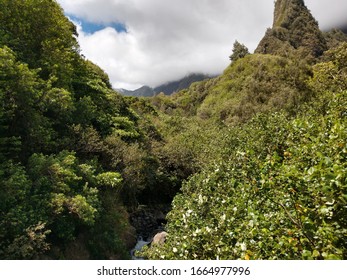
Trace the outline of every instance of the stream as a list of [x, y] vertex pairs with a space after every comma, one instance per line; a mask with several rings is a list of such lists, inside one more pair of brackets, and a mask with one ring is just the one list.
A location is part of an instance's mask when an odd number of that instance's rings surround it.
[[137, 237], [137, 242], [134, 248], [130, 251], [132, 260], [142, 260], [143, 258], [134, 256], [136, 251], [141, 251], [142, 247], [151, 243], [153, 238], [156, 234], [165, 230], [166, 219], [166, 215], [170, 209], [170, 205], [163, 205], [159, 206], [141, 206], [134, 212], [130, 216], [130, 222], [132, 226], [136, 229]]
[[134, 254], [136, 254], [136, 251], [141, 251], [141, 250], [144, 246], [149, 244], [151, 242], [149, 241], [144, 241], [142, 237], [140, 236], [139, 235], [137, 242], [135, 246], [131, 251], [131, 256], [132, 260], [143, 260], [143, 258], [142, 257], [138, 257]]

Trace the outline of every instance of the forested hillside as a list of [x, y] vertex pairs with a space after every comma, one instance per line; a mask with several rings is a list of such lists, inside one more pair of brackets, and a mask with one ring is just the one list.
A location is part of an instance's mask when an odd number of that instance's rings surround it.
[[173, 204], [167, 218], [167, 240], [163, 246], [152, 245], [141, 254], [149, 259], [347, 259], [347, 35], [337, 30], [324, 34], [302, 0], [276, 1], [274, 26], [267, 31], [255, 54], [249, 54], [241, 43], [235, 43], [230, 65], [221, 76], [192, 84], [189, 88], [170, 96], [162, 94], [149, 98], [124, 97], [113, 90], [106, 72], [80, 54], [75, 26], [67, 19], [59, 5], [54, 0], [0, 0], [0, 259], [127, 259], [141, 229], [133, 227], [131, 217], [145, 207], [157, 209], [162, 205]]
[[347, 253], [347, 103], [347, 50], [346, 35], [338, 31], [323, 33], [302, 0], [275, 1], [275, 16], [273, 28], [267, 31], [257, 50], [257, 54], [247, 54], [244, 47], [236, 41], [231, 64], [220, 77], [194, 85], [170, 98], [158, 97], [152, 99], [152, 104], [173, 118], [182, 118], [186, 120], [185, 126], [175, 137], [176, 141], [190, 147], [191, 163], [196, 163], [196, 172], [184, 182], [180, 193], [176, 195], [172, 204], [173, 210], [168, 214], [167, 237], [164, 246], [152, 246], [144, 251], [146, 257], [156, 259], [347, 259]]
[[[175, 177], [165, 176], [166, 169], [161, 169], [158, 157], [152, 150], [152, 140], [161, 143], [161, 136], [153, 125], [130, 108], [127, 100], [111, 89], [108, 77], [100, 68], [80, 55], [75, 27], [64, 15], [62, 10], [56, 2], [51, 0], [0, 0], [0, 180], [1, 184], [0, 201], [0, 259], [63, 258], [129, 258], [129, 250], [137, 240], [134, 228], [129, 225], [128, 214], [141, 202], [154, 201], [159, 197], [165, 201], [170, 201], [177, 190]], [[146, 196], [143, 192], [154, 193]]]

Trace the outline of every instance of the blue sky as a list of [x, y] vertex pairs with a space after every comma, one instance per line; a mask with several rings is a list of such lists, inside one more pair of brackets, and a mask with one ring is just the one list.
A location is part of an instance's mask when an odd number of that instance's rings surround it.
[[108, 27], [110, 27], [114, 29], [119, 33], [123, 32], [127, 32], [126, 26], [124, 24], [115, 22], [107, 23], [101, 23], [88, 21], [88, 20], [81, 17], [76, 16], [72, 14], [66, 14], [72, 21], [80, 24], [84, 33], [92, 34], [96, 32], [104, 29]]
[[[201, 73], [213, 75], [219, 74], [228, 66], [233, 44], [236, 40], [246, 45], [250, 51], [254, 50], [266, 31], [272, 24], [273, 18], [274, 0], [57, 0], [67, 14], [76, 24], [79, 35], [78, 39], [83, 55], [104, 69], [109, 75], [112, 85], [117, 88], [135, 89], [145, 84], [154, 87], [167, 82], [179, 79], [190, 73]], [[307, 6], [320, 24], [321, 29], [326, 30], [336, 27], [347, 26], [347, 0], [304, 0]]]

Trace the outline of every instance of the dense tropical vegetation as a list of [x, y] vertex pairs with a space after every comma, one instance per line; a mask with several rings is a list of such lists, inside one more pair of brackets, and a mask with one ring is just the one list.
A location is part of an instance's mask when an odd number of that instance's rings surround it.
[[158, 166], [158, 160], [152, 151], [152, 139], [161, 142], [160, 135], [149, 121], [140, 118], [124, 98], [113, 90], [106, 74], [97, 66], [80, 56], [75, 27], [64, 15], [56, 1], [46, 0], [11, 1], [1, 0], [0, 19], [0, 178], [1, 185], [0, 200], [0, 258], [36, 258], [46, 256], [56, 258], [128, 258], [128, 247], [136, 237], [128, 221], [128, 211], [138, 205], [141, 192], [150, 188], [159, 196], [172, 198], [170, 189], [172, 185], [169, 178], [163, 175]]
[[[172, 209], [167, 216], [167, 240], [164, 245], [147, 248], [143, 254], [150, 259], [347, 259], [347, 36], [336, 30], [323, 34], [302, 1], [276, 1], [274, 27], [267, 31], [255, 54], [250, 54], [244, 45], [235, 42], [230, 66], [218, 77], [198, 82], [172, 96], [160, 94], [150, 98], [123, 97], [112, 89], [107, 75], [96, 65], [81, 56], [75, 27], [64, 15], [58, 4], [52, 0], [0, 0], [0, 259], [129, 259], [129, 252], [137, 235], [128, 218], [141, 204], [154, 205], [172, 202]], [[296, 24], [290, 24], [297, 17]]]
[[[180, 192], [174, 199], [168, 218], [168, 235], [165, 245], [151, 247], [145, 250], [146, 257], [159, 259], [347, 259], [347, 247], [347, 211], [347, 153], [347, 83], [347, 50], [346, 35], [336, 30], [325, 34], [318, 30], [318, 25], [302, 1], [276, 1], [274, 25], [267, 32], [257, 49], [258, 54], [249, 55], [242, 44], [235, 42], [230, 66], [216, 79], [197, 84], [179, 93], [170, 100], [160, 102], [160, 108], [168, 114], [188, 116], [189, 122], [197, 122], [205, 129], [200, 136], [202, 148], [197, 154], [200, 169], [184, 182]], [[212, 142], [203, 141], [206, 131], [214, 131], [206, 137]], [[183, 134], [193, 130], [188, 129]]]
[[[260, 113], [245, 124], [233, 126], [222, 130], [218, 136], [220, 152], [212, 157], [213, 161], [184, 183], [181, 194], [177, 195], [173, 202], [173, 209], [168, 216], [168, 239], [163, 247], [152, 246], [146, 253], [148, 257], [158, 259], [343, 259], [347, 257], [346, 243], [347, 229], [346, 221], [347, 145], [347, 91], [335, 90], [347, 69], [339, 69], [340, 59], [334, 62], [327, 62], [314, 66], [314, 77], [308, 81], [317, 94], [310, 102], [301, 105], [295, 116], [285, 110], [269, 113]], [[334, 51], [334, 56], [347, 58], [347, 44]], [[331, 73], [328, 64], [341, 74], [328, 81]]]

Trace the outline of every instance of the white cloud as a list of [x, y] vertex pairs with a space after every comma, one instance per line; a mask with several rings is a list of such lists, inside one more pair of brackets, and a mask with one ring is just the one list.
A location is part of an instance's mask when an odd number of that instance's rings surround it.
[[345, 26], [347, 25], [347, 20], [346, 16], [347, 10], [347, 1], [343, 0], [306, 0], [305, 2], [307, 6], [311, 11], [314, 16], [320, 24], [321, 29], [326, 30], [333, 28]]
[[[90, 34], [86, 34], [79, 28], [79, 42], [83, 53], [86, 57], [99, 65], [109, 74], [112, 84], [116, 87], [135, 88], [144, 84], [155, 86], [168, 81], [178, 79], [189, 73], [200, 72], [211, 74], [221, 73], [228, 64], [233, 43], [236, 39], [243, 43], [253, 51], [264, 34], [267, 27], [272, 26], [273, 0], [147, 0], [58, 0], [67, 13], [92, 22], [101, 23], [121, 22], [127, 26], [127, 33], [118, 33], [115, 29], [109, 28]], [[342, 0], [323, 0], [319, 1], [307, 0], [307, 5], [321, 23], [322, 28], [337, 24], [338, 19], [330, 12], [332, 8], [344, 20], [344, 14], [340, 11], [346, 11], [347, 3]]]

